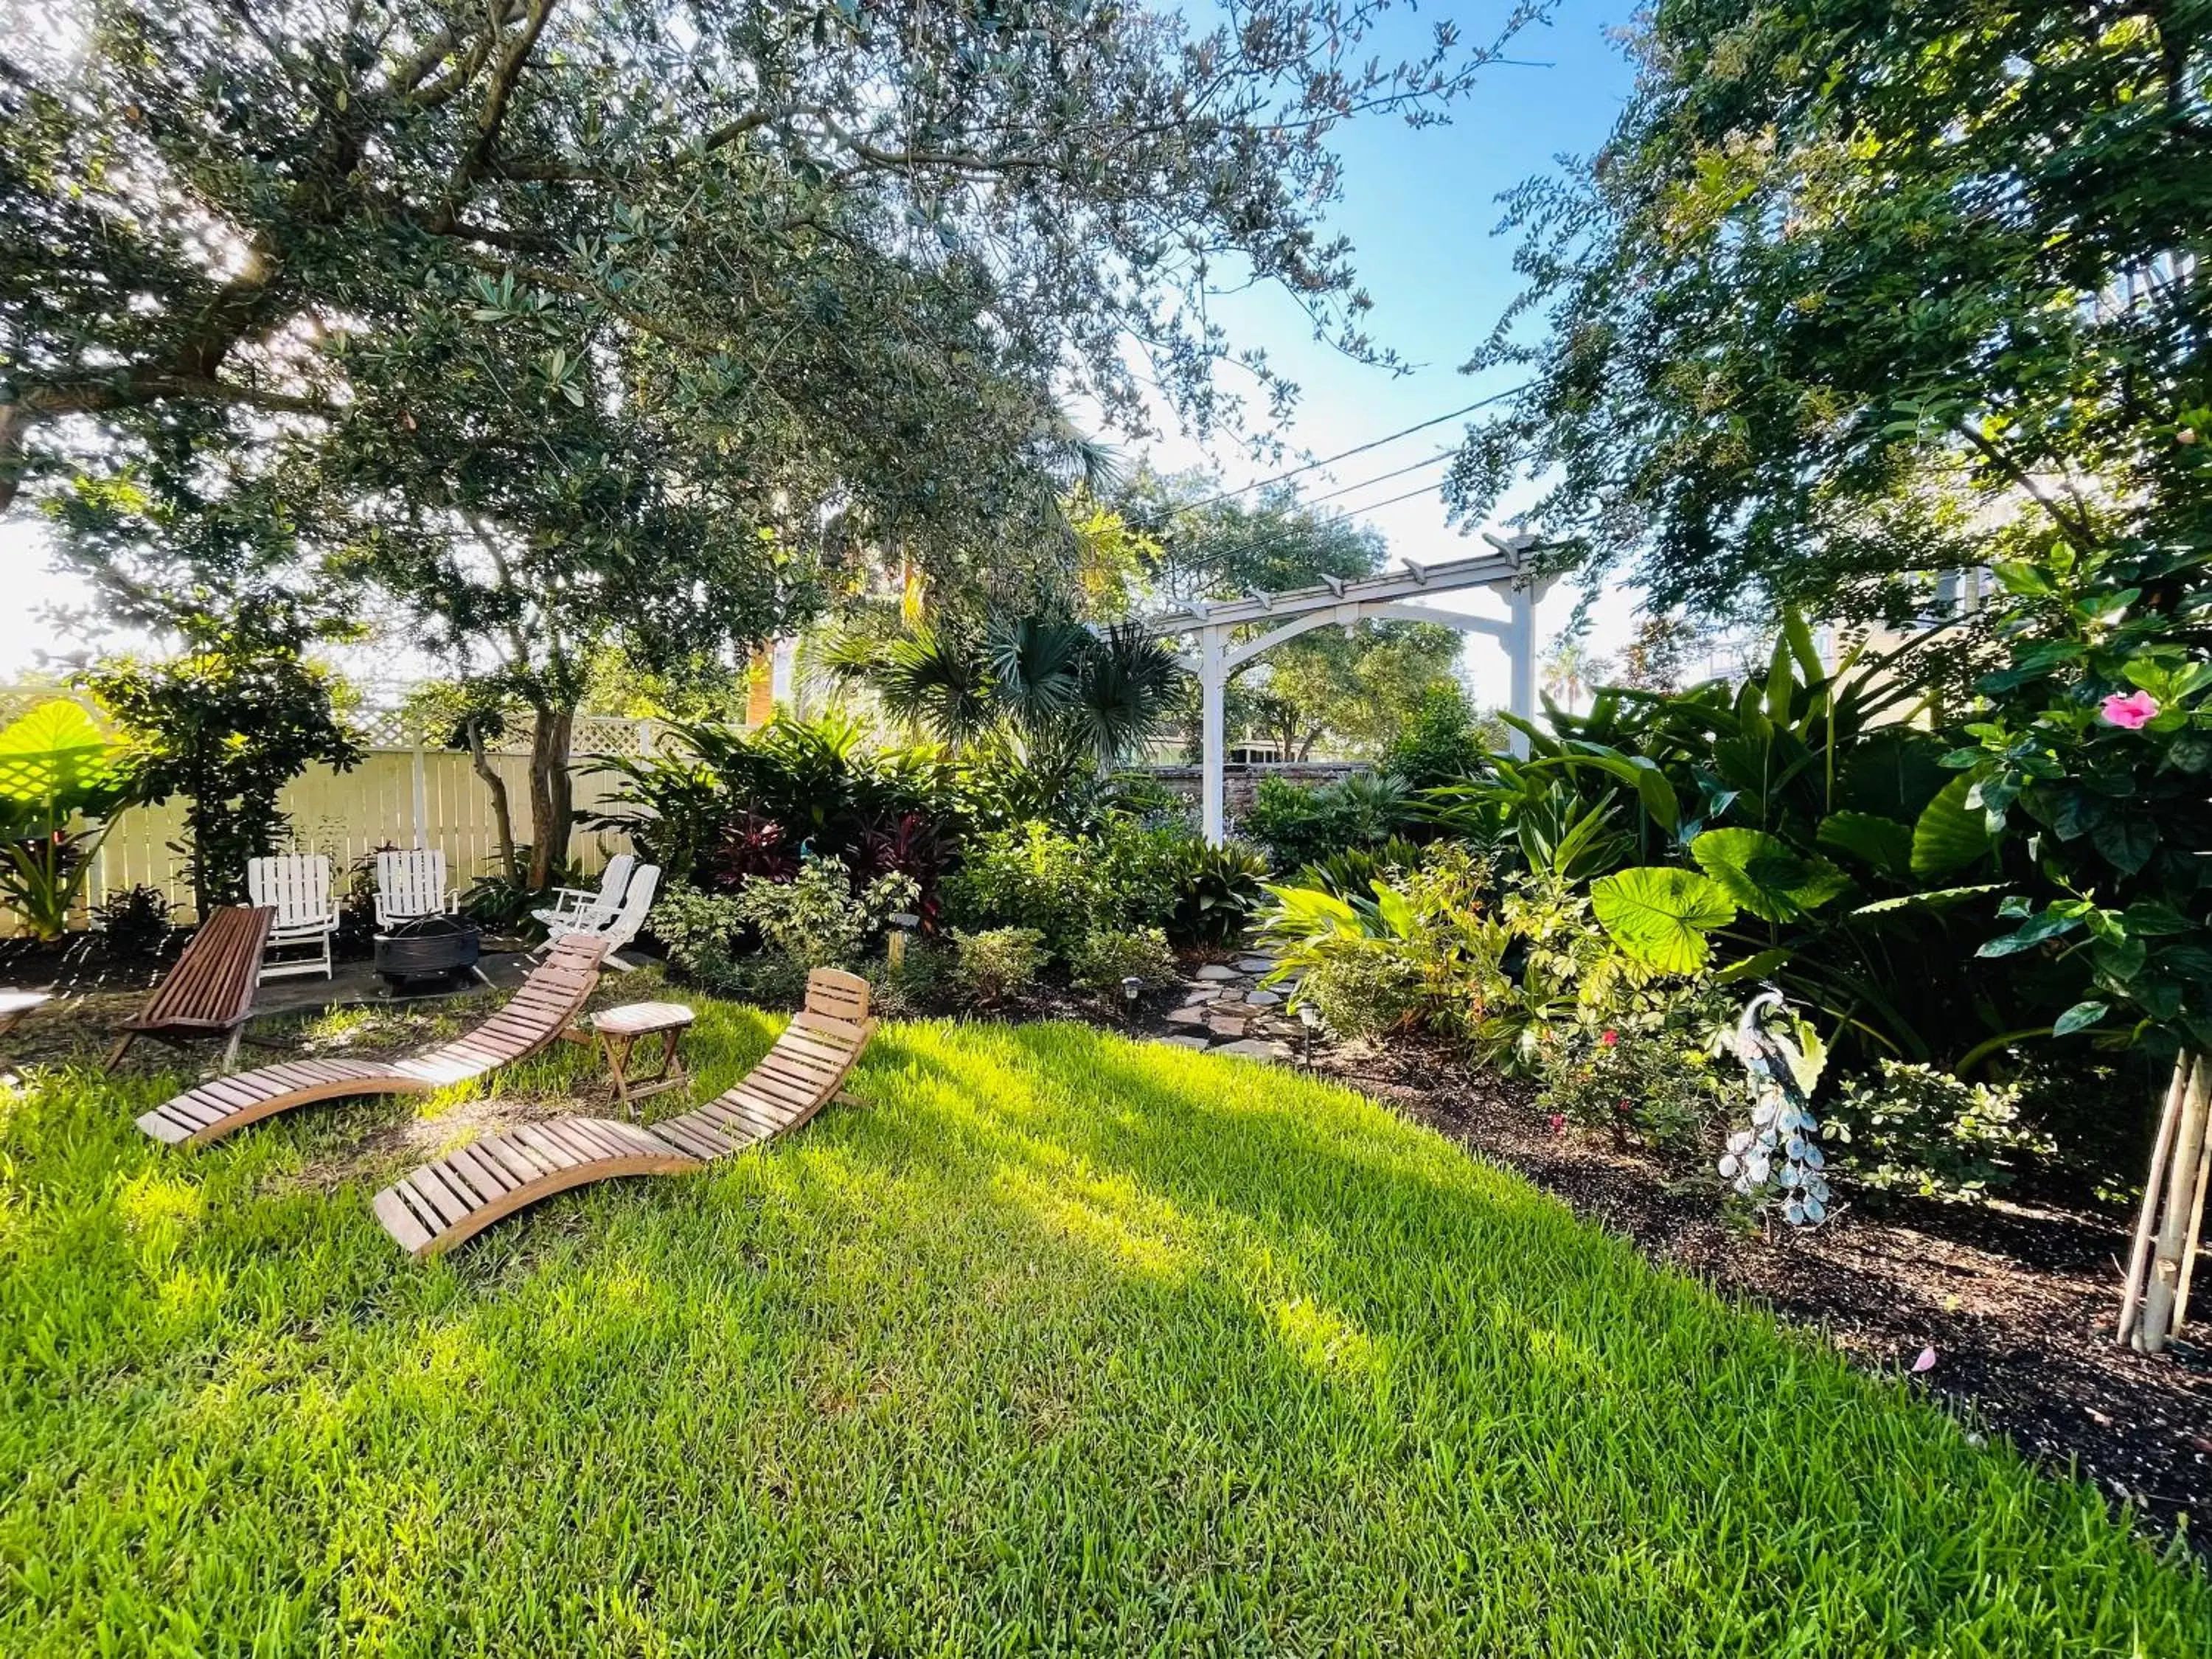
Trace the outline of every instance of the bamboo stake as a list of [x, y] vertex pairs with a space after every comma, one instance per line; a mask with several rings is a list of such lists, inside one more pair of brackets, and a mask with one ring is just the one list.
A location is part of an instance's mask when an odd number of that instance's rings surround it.
[[2135, 1346], [2148, 1353], [2161, 1352], [2173, 1331], [2173, 1313], [2185, 1228], [2193, 1204], [2192, 1186], [2205, 1141], [2206, 1119], [2212, 1098], [2208, 1098], [2208, 1068], [2200, 1060], [2184, 1102], [2168, 1170], [2167, 1190], [2143, 1294], [2142, 1317]]
[[2183, 1098], [2195, 1063], [2195, 1056], [2186, 1049], [2178, 1055], [2157, 1128], [2143, 1197], [2124, 1284], [2123, 1299], [2115, 1340], [2126, 1345], [2134, 1335], [2157, 1217], [2159, 1196]]
[[2172, 1324], [2172, 1333], [2178, 1336], [2185, 1324], [2191, 1285], [2199, 1251], [2208, 1189], [2212, 1189], [2212, 1126], [2209, 1126], [2197, 1173], [2196, 1191], [2182, 1262]]

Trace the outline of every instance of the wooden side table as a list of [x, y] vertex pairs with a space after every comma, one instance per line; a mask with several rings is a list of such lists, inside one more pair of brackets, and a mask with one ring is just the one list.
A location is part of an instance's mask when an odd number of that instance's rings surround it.
[[[690, 1077], [680, 1052], [680, 1036], [696, 1018], [692, 1008], [669, 1002], [644, 1002], [612, 1007], [592, 1016], [588, 1023], [605, 1054], [617, 1100], [636, 1118], [638, 1100], [689, 1084]], [[628, 1069], [634, 1048], [641, 1040], [657, 1035], [662, 1041], [659, 1067], [649, 1076], [632, 1077]]]

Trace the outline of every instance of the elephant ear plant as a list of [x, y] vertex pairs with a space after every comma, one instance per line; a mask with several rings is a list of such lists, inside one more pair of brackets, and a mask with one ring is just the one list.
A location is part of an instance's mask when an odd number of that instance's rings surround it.
[[65, 699], [42, 704], [0, 732], [0, 893], [39, 940], [52, 941], [63, 936], [105, 828], [104, 817], [130, 798], [126, 779], [117, 763], [117, 749], [83, 707]]

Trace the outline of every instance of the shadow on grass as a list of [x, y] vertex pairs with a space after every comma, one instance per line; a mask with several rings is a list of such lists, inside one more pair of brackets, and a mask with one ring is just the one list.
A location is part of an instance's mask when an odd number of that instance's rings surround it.
[[[356, 1114], [275, 1121], [188, 1159], [161, 1153], [129, 1127], [145, 1082], [43, 1084], [0, 1136], [0, 1354], [15, 1409], [0, 1443], [0, 1558], [17, 1589], [0, 1646], [83, 1652], [101, 1626], [123, 1645], [264, 1646], [834, 1650], [1633, 1651], [2182, 1651], [2212, 1610], [2203, 1580], [2163, 1568], [2106, 1522], [2092, 1493], [2045, 1480], [1762, 1318], [1735, 1314], [1513, 1179], [1343, 1091], [1269, 1068], [1130, 1043], [1082, 1028], [917, 1025], [886, 1030], [854, 1078], [863, 1107], [833, 1106], [801, 1135], [685, 1177], [606, 1184], [542, 1205], [432, 1265], [404, 1263], [366, 1211], [366, 1182], [329, 1198], [284, 1181], [370, 1121]], [[695, 1039], [702, 1095], [733, 1081], [782, 1022], [710, 1003]], [[501, 1085], [547, 1109], [585, 1106], [597, 1081], [580, 1050], [520, 1066]]]

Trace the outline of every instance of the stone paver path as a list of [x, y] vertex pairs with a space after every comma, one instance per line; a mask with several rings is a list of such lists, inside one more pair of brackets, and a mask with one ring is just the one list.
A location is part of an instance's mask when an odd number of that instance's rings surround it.
[[1180, 1003], [1163, 1016], [1170, 1030], [1156, 1034], [1153, 1040], [1179, 1047], [1276, 1060], [1293, 1060], [1298, 1052], [1301, 1027], [1286, 1006], [1289, 984], [1262, 990], [1258, 982], [1276, 966], [1273, 958], [1258, 953], [1238, 957], [1230, 964], [1204, 964], [1182, 985]]

